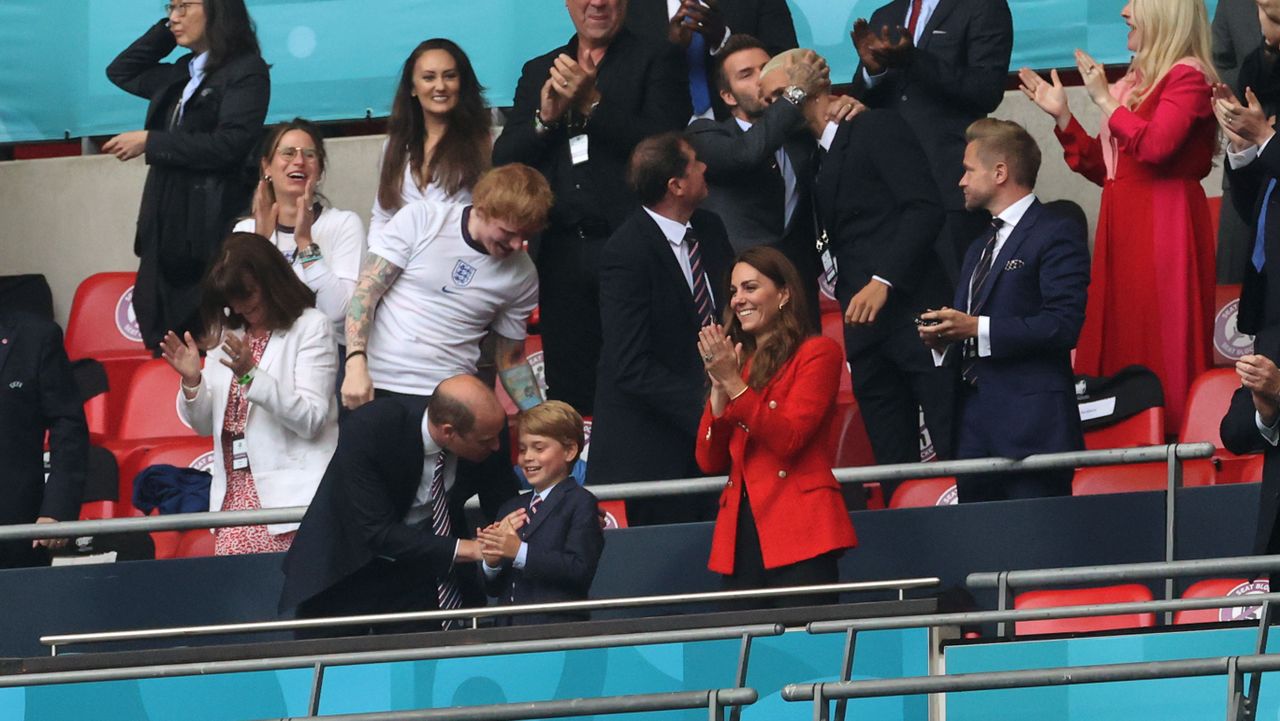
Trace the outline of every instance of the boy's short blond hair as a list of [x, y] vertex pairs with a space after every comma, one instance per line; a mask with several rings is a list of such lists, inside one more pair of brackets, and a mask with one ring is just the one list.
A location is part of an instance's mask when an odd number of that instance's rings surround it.
[[583, 419], [573, 407], [563, 401], [549, 400], [521, 413], [518, 426], [520, 434], [531, 434], [545, 436], [553, 439], [565, 446], [575, 444], [577, 449], [574, 460], [580, 456], [585, 442]]

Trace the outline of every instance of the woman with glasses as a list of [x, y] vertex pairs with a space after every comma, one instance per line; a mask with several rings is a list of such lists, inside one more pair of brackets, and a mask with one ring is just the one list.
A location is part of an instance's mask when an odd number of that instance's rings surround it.
[[[107, 70], [108, 78], [121, 89], [151, 101], [142, 129], [116, 135], [102, 149], [123, 161], [144, 155], [149, 168], [140, 207], [134, 249], [141, 261], [132, 300], [145, 344], [155, 350], [168, 329], [183, 331], [198, 327], [199, 284], [237, 216], [248, 208], [254, 185], [251, 155], [262, 130], [270, 93], [269, 71], [261, 55], [254, 27], [242, 0], [177, 0], [164, 6], [166, 15], [112, 61]], [[174, 62], [163, 62], [177, 45], [189, 51]]]

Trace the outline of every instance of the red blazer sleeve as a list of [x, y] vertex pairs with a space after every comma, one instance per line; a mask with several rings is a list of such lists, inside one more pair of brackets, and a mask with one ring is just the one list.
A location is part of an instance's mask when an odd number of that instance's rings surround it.
[[1100, 139], [1089, 135], [1073, 115], [1066, 130], [1058, 129], [1055, 123], [1054, 132], [1064, 148], [1064, 158], [1068, 166], [1074, 171], [1083, 175], [1092, 182], [1102, 186], [1106, 177], [1106, 169]]
[[805, 341], [790, 362], [798, 365], [794, 384], [786, 394], [780, 394], [773, 409], [764, 403], [761, 394], [751, 388], [729, 404], [723, 418], [746, 425], [753, 439], [781, 458], [791, 457], [812, 442], [835, 399], [838, 389], [843, 352], [834, 340], [818, 336]]
[[1168, 161], [1183, 148], [1197, 123], [1212, 114], [1210, 87], [1201, 71], [1188, 65], [1176, 65], [1168, 71], [1157, 96], [1145, 100], [1156, 104], [1150, 118], [1144, 118], [1125, 107], [1118, 108], [1109, 118], [1109, 127], [1119, 150], [1146, 164], [1159, 165]]
[[727, 418], [727, 414], [718, 419], [712, 417], [709, 400], [705, 405], [699, 427], [695, 451], [696, 460], [701, 470], [710, 475], [725, 475], [731, 467], [730, 442], [734, 426]]

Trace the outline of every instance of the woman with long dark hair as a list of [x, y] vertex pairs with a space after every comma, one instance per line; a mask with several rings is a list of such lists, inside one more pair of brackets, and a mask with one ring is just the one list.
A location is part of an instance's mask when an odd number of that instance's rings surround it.
[[[102, 149], [123, 161], [145, 154], [149, 170], [140, 206], [134, 250], [141, 260], [132, 301], [146, 346], [156, 348], [167, 330], [185, 331], [196, 327], [200, 281], [237, 216], [248, 208], [253, 188], [252, 152], [261, 132], [270, 96], [269, 69], [261, 57], [254, 27], [242, 0], [176, 0], [167, 6], [167, 18], [157, 23], [112, 61], [107, 70], [108, 78], [120, 88], [150, 101], [143, 130], [126, 132], [107, 140]], [[191, 51], [172, 63], [161, 62], [177, 45]]]
[[[725, 590], [833, 583], [838, 579], [837, 558], [857, 541], [832, 467], [835, 459], [833, 424], [843, 351], [839, 343], [814, 333], [803, 287], [795, 267], [776, 249], [759, 245], [738, 255], [731, 274], [724, 326], [708, 325], [701, 330], [697, 344], [712, 385], [698, 433], [696, 454], [699, 465], [706, 474], [728, 474], [730, 479], [721, 495], [708, 567], [723, 576]], [[831, 601], [825, 594], [789, 598], [786, 604], [804, 605]]]
[[422, 199], [465, 203], [470, 200], [471, 189], [489, 163], [491, 143], [491, 118], [483, 97], [483, 89], [467, 56], [458, 45], [447, 39], [435, 38], [420, 43], [404, 61], [387, 126], [388, 137], [382, 156], [377, 194], [372, 212], [369, 235], [376, 235], [397, 210], [410, 202]]
[[[315, 295], [296, 275], [280, 252], [265, 237], [250, 233], [233, 233], [225, 242], [202, 284], [201, 315], [204, 331], [198, 342], [191, 332], [167, 334], [160, 345], [164, 359], [181, 375], [178, 403], [180, 417], [201, 435], [220, 434], [215, 445], [209, 510], [238, 510], [309, 505], [336, 446], [338, 433], [336, 398], [333, 391], [337, 362], [331, 321], [315, 307]], [[214, 547], [217, 555], [286, 551], [298, 524], [220, 528]], [[202, 369], [200, 349], [209, 350]]]

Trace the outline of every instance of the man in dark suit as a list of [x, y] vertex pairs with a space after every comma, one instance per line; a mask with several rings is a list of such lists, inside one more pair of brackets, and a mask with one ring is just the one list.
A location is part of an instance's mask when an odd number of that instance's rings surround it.
[[938, 243], [949, 272], [953, 275], [971, 240], [980, 233], [987, 220], [982, 213], [967, 213], [957, 186], [965, 144], [964, 133], [971, 122], [995, 110], [1003, 98], [1013, 43], [1013, 27], [1007, 0], [894, 0], [876, 10], [868, 21], [855, 22], [853, 37], [860, 63], [853, 79], [853, 94], [872, 108], [896, 109], [921, 141], [948, 216]]
[[[1257, 4], [1252, 0], [1219, 0], [1212, 20], [1212, 60], [1222, 82], [1234, 90], [1238, 96], [1243, 96], [1244, 90], [1238, 80], [1243, 60], [1259, 46], [1262, 37]], [[1220, 211], [1218, 232], [1217, 271], [1219, 283], [1240, 283], [1246, 260], [1251, 249], [1251, 226], [1232, 203], [1224, 203]], [[1224, 195], [1231, 195], [1230, 174], [1224, 174], [1223, 183]]]
[[1274, 360], [1280, 357], [1280, 325], [1262, 329], [1255, 338], [1255, 353], [1241, 358], [1235, 365], [1243, 385], [1234, 394], [1220, 426], [1220, 434], [1225, 447], [1233, 453], [1242, 454], [1265, 452], [1255, 540], [1252, 552], [1259, 555], [1280, 554], [1280, 524], [1276, 523], [1280, 510], [1280, 441], [1280, 372]]
[[769, 56], [798, 46], [792, 16], [785, 0], [629, 0], [626, 22], [628, 28], [640, 36], [661, 43], [670, 43], [680, 55], [688, 82], [694, 115], [710, 118], [713, 108], [717, 116], [723, 114], [722, 96], [715, 78], [715, 62], [726, 50], [731, 34], [744, 34], [759, 38]]
[[648, 136], [684, 127], [690, 115], [688, 88], [677, 58], [667, 47], [643, 40], [623, 27], [627, 0], [566, 0], [577, 34], [565, 45], [525, 63], [516, 91], [514, 105], [492, 154], [495, 166], [519, 161], [537, 168], [548, 179], [556, 199], [547, 229], [533, 246], [540, 282], [540, 321], [549, 397], [570, 402], [582, 415], [591, 415], [601, 343], [598, 264], [601, 246], [636, 205], [624, 179], [627, 160], [636, 143]]
[[[796, 266], [807, 286], [807, 295], [815, 317], [818, 309], [817, 279], [821, 269], [814, 243], [816, 239], [811, 192], [817, 146], [802, 113], [794, 103], [766, 103], [760, 93], [760, 71], [770, 57], [763, 43], [748, 35], [734, 34], [719, 53], [715, 74], [720, 96], [732, 115], [724, 120], [698, 119], [686, 131], [686, 137], [706, 166], [710, 192], [704, 207], [722, 217], [736, 253], [761, 244], [776, 247]], [[803, 91], [815, 95], [828, 80], [816, 65], [813, 73], [802, 79]]]
[[[720, 319], [733, 254], [722, 221], [714, 214], [697, 208], [706, 196], [705, 166], [678, 133], [669, 133], [644, 140], [633, 153], [628, 176], [643, 206], [632, 214], [606, 243], [601, 262], [601, 315], [604, 332], [588, 480], [592, 485], [701, 476], [694, 455], [695, 438], [709, 380], [695, 345], [699, 328]], [[707, 498], [687, 496], [628, 501], [628, 519], [632, 525], [709, 519], [712, 510]]]
[[951, 297], [950, 286], [940, 268], [934, 242], [944, 219], [936, 187], [919, 141], [898, 113], [888, 110], [867, 110], [838, 125], [825, 121], [826, 91], [810, 97], [798, 86], [795, 72], [799, 50], [773, 58], [762, 73], [762, 92], [773, 104], [788, 102], [799, 106], [824, 155], [814, 186], [817, 215], [837, 267], [836, 295], [846, 312], [845, 350], [850, 363], [853, 386], [877, 463], [908, 463], [920, 461], [920, 408], [939, 457], [949, 459], [954, 384], [948, 374], [936, 368], [915, 334], [914, 316], [925, 308], [936, 307]]
[[[1086, 228], [1071, 218], [1047, 210], [1032, 194], [1042, 155], [1033, 139], [1021, 126], [1004, 120], [980, 119], [969, 127], [961, 184], [968, 209], [984, 209], [993, 216], [991, 229], [970, 247], [962, 267], [962, 281], [955, 294], [954, 307], [923, 313], [919, 336], [934, 350], [935, 360], [957, 370], [961, 376], [956, 449], [957, 458], [1005, 457], [1019, 459], [1035, 453], [1064, 452], [1084, 449], [1070, 356], [1083, 324], [1090, 273]], [[996, 474], [958, 477], [959, 502], [1071, 495], [1072, 469], [1026, 474]]]
[[[379, 398], [356, 409], [344, 421], [338, 446], [284, 562], [285, 581], [280, 602], [281, 610], [296, 607], [299, 618], [456, 608], [465, 605], [484, 605], [483, 596], [474, 572], [460, 573], [456, 565], [481, 559], [478, 542], [467, 539], [463, 503], [477, 493], [489, 518], [518, 490], [504, 481], [510, 476], [487, 477], [462, 461], [478, 463], [497, 450], [506, 415], [490, 388], [473, 376], [460, 374], [440, 383], [431, 398], [411, 397]], [[439, 626], [435, 624], [395, 624], [322, 631], [321, 635], [400, 632]]]
[[[88, 461], [88, 432], [80, 395], [64, 350], [62, 332], [54, 322], [32, 315], [5, 310], [0, 313], [0, 464], [4, 469], [0, 495], [0, 525], [75, 521], [78, 517]], [[41, 565], [48, 561], [43, 549], [64, 547], [66, 539], [0, 542], [0, 568]], [[46, 430], [49, 434], [50, 472], [46, 482], [43, 457]]]

